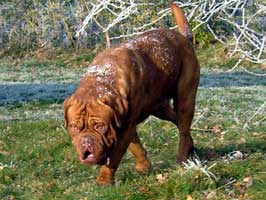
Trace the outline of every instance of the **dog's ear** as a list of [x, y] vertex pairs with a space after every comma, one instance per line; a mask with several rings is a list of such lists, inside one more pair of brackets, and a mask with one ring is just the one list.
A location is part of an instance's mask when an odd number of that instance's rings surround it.
[[64, 114], [64, 118], [65, 122], [64, 125], [66, 128], [68, 124], [67, 116], [67, 112], [71, 104], [70, 103], [72, 97], [73, 96], [69, 97], [66, 99], [65, 100], [63, 103]]
[[124, 118], [128, 110], [128, 101], [123, 98], [116, 98], [116, 103], [115, 107], [116, 107], [115, 119], [117, 127], [121, 127], [122, 125], [123, 118]]
[[82, 111], [85, 107], [86, 106], [83, 101], [80, 100], [73, 95], [72, 96], [66, 99], [63, 104], [64, 110], [65, 126], [67, 126], [68, 122], [67, 116], [69, 111], [74, 111], [78, 113]]
[[108, 109], [112, 117], [111, 117], [112, 119], [111, 120], [115, 122], [116, 126], [116, 127], [120, 128], [122, 125], [123, 118], [124, 118], [128, 110], [128, 103], [125, 99], [118, 97], [120, 98], [116, 98], [114, 101], [110, 101], [110, 99], [104, 98], [100, 100], [98, 100], [98, 103], [102, 105]]

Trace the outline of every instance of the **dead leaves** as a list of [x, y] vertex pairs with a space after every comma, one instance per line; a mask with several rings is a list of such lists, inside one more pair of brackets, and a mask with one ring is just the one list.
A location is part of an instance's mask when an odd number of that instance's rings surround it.
[[243, 179], [243, 180], [236, 183], [235, 186], [236, 190], [239, 192], [239, 196], [240, 200], [242, 198], [245, 198], [249, 195], [246, 192], [249, 187], [252, 186], [254, 181], [252, 177], [250, 176], [247, 177]]
[[156, 180], [157, 180], [159, 184], [161, 184], [165, 183], [168, 178], [169, 174], [167, 173], [163, 174], [157, 174], [156, 176]]
[[192, 196], [190, 195], [188, 195], [187, 198], [187, 200], [193, 200]]
[[222, 135], [226, 132], [224, 131], [223, 130], [222, 125], [216, 124], [210, 127], [207, 125], [203, 127], [205, 128], [192, 128], [192, 130], [204, 132], [208, 132], [216, 134], [222, 134]]
[[217, 124], [213, 126], [211, 130], [212, 130], [212, 132], [216, 134], [220, 134], [222, 131], [222, 126]]

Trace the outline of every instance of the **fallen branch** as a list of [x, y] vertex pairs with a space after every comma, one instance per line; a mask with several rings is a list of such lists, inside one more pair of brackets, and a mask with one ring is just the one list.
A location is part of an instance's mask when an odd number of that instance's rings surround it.
[[244, 126], [244, 128], [247, 128], [248, 127], [248, 123], [262, 110], [265, 106], [266, 104], [266, 100], [257, 110], [247, 121]]

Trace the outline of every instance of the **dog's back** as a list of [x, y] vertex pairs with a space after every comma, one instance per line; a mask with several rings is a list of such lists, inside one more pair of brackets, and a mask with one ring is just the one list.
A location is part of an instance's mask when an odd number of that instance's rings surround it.
[[[177, 5], [171, 3], [171, 8], [179, 27], [179, 32], [167, 29], [157, 29], [146, 32], [122, 44], [105, 50], [98, 54], [89, 67], [89, 69], [98, 67], [103, 68], [108, 68], [101, 74], [97, 74], [97, 76], [105, 77], [108, 70], [112, 76], [100, 79], [94, 79], [92, 87], [99, 85], [108, 85], [112, 82], [112, 87], [104, 86], [110, 90], [116, 90], [124, 97], [135, 96], [134, 102], [142, 102], [140, 107], [146, 108], [153, 107], [152, 104], [161, 100], [161, 96], [172, 98], [177, 84], [177, 79], [181, 71], [184, 59], [197, 60], [190, 42], [193, 39], [192, 32], [183, 12]], [[97, 93], [102, 92], [99, 96], [107, 95], [106, 90], [98, 90]], [[186, 66], [191, 72], [191, 76], [193, 76], [193, 66]], [[94, 76], [94, 74], [87, 74], [86, 80], [90, 75]], [[140, 96], [139, 100], [136, 99], [136, 95]]]
[[114, 183], [114, 176], [123, 155], [128, 147], [134, 155], [136, 162], [136, 170], [140, 172], [146, 172], [150, 170], [151, 165], [146, 152], [141, 143], [135, 126], [151, 114], [162, 119], [170, 121], [177, 125], [180, 135], [179, 147], [177, 160], [180, 162], [185, 161], [193, 150], [193, 142], [190, 132], [190, 128], [194, 113], [195, 101], [197, 88], [199, 81], [199, 65], [191, 43], [192, 38], [189, 26], [183, 12], [176, 5], [171, 5], [174, 14], [177, 18], [176, 20], [179, 26], [180, 33], [171, 30], [161, 29], [149, 31], [128, 42], [112, 48], [105, 50], [97, 55], [89, 67], [76, 93], [66, 100], [64, 104], [64, 109], [66, 124], [73, 138], [73, 142], [77, 149], [81, 162], [89, 164], [104, 164], [101, 169], [97, 182], [104, 185]]

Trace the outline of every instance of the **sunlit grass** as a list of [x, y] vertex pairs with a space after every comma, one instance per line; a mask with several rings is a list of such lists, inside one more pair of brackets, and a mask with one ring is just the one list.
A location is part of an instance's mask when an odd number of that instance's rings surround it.
[[[50, 199], [58, 198], [65, 199], [152, 199], [186, 199], [188, 195], [196, 199], [204, 199], [213, 195], [213, 199], [225, 199], [236, 198], [245, 194], [255, 199], [265, 194], [265, 164], [266, 140], [265, 133], [266, 127], [265, 120], [256, 125], [257, 120], [261, 119], [264, 115], [260, 113], [250, 123], [247, 129], [243, 125], [261, 103], [266, 93], [262, 88], [252, 89], [211, 89], [201, 88], [199, 92], [194, 126], [192, 131], [199, 157], [203, 161], [207, 160], [206, 167], [215, 165], [208, 170], [217, 177], [217, 181], [208, 177], [200, 170], [188, 170], [175, 163], [178, 140], [178, 132], [173, 124], [153, 118], [140, 125], [138, 131], [153, 164], [153, 171], [148, 175], [139, 175], [134, 169], [134, 160], [130, 153], [126, 153], [116, 176], [116, 185], [112, 187], [102, 188], [94, 184], [100, 167], [90, 167], [80, 164], [69, 137], [62, 128], [63, 122], [62, 116], [52, 121], [41, 118], [14, 121], [12, 119], [8, 122], [0, 122], [0, 141], [1, 145], [0, 152], [0, 198], [5, 199], [15, 198]], [[39, 108], [39, 112], [49, 112], [53, 109], [52, 104], [23, 104], [17, 107], [17, 112], [29, 111]], [[224, 156], [236, 149], [246, 155], [242, 158], [225, 162]], [[243, 190], [237, 184], [247, 184], [242, 181], [247, 177], [251, 177], [253, 183]], [[197, 121], [197, 119], [203, 111], [207, 112]]]
[[[179, 199], [255, 199], [264, 199], [266, 194], [266, 133], [265, 106], [258, 110], [266, 100], [266, 82], [265, 77], [259, 77], [239, 71], [228, 73], [223, 72], [234, 64], [234, 60], [224, 62], [226, 57], [211, 57], [212, 51], [223, 52], [220, 46], [200, 53], [203, 68], [200, 87], [198, 91], [195, 115], [192, 128], [192, 134], [196, 147], [197, 161], [193, 158], [185, 165], [176, 165], [176, 154], [179, 138], [177, 128], [171, 123], [152, 117], [138, 126], [138, 132], [154, 168], [150, 174], [140, 175], [135, 171], [133, 156], [127, 151], [116, 175], [116, 185], [109, 187], [100, 187], [96, 185], [95, 180], [99, 171], [99, 166], [87, 166], [79, 163], [77, 154], [68, 135], [63, 128], [63, 118], [62, 101], [71, 93], [78, 83], [85, 69], [76, 67], [80, 64], [87, 63], [91, 58], [86, 54], [71, 58], [67, 56], [52, 57], [52, 61], [34, 60], [26, 60], [15, 63], [5, 60], [0, 63], [0, 85], [1, 89], [0, 100], [0, 199], [62, 199], [123, 200], [156, 199], [160, 200]], [[31, 91], [23, 91], [19, 87], [22, 83], [26, 85], [30, 84]], [[240, 152], [240, 156], [232, 156], [235, 151]], [[52, 81], [55, 85], [50, 85], [46, 82]], [[15, 95], [8, 94], [11, 90]], [[64, 86], [60, 83], [69, 83]], [[224, 65], [223, 70], [218, 69]], [[213, 71], [212, 67], [219, 70]]]

